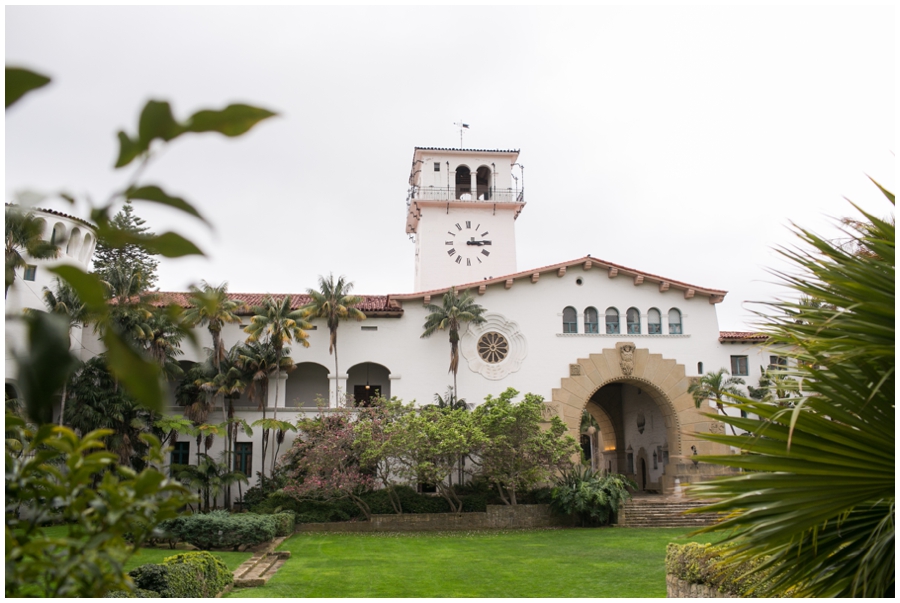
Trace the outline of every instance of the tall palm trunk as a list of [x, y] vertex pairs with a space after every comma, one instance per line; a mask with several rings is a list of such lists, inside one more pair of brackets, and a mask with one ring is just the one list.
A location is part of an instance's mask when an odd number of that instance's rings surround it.
[[[281, 373], [280, 363], [282, 351], [281, 345], [276, 345], [275, 351], [276, 353], [276, 375], [275, 398], [273, 414], [273, 418], [277, 420], [277, 412], [279, 395], [280, 371]], [[271, 465], [272, 469], [270, 474], [274, 477], [275, 457], [275, 447], [270, 445], [272, 456]], [[263, 458], [263, 466], [265, 463], [265, 458]]]

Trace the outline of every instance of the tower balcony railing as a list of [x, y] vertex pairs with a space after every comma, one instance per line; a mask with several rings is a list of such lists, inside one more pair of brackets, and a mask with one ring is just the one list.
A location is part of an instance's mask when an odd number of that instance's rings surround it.
[[524, 202], [524, 190], [491, 188], [487, 189], [478, 189], [477, 199], [471, 192], [471, 187], [428, 187], [414, 188], [411, 198], [415, 200], [444, 201], [468, 201], [491, 202]]

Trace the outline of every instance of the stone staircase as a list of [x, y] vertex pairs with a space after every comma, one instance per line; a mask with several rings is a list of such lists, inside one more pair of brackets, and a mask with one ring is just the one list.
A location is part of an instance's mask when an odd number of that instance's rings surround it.
[[282, 537], [276, 539], [257, 550], [252, 557], [239, 566], [234, 572], [234, 588], [242, 588], [263, 586], [285, 563], [291, 555], [290, 551], [278, 551], [274, 550], [286, 539]]
[[619, 510], [617, 527], [675, 527], [698, 528], [713, 524], [719, 519], [719, 515], [715, 513], [693, 513], [687, 514], [686, 511], [704, 505], [704, 501], [688, 501], [660, 496], [636, 496], [627, 502], [623, 508]]

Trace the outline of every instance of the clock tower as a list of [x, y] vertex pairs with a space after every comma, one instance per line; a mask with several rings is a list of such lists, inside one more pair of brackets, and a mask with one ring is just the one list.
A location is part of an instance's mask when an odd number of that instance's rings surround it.
[[473, 282], [516, 272], [514, 222], [525, 205], [523, 183], [513, 172], [519, 154], [516, 150], [480, 150], [415, 147], [409, 182], [410, 188], [407, 204], [406, 232], [414, 237], [416, 248], [414, 291], [424, 291]]

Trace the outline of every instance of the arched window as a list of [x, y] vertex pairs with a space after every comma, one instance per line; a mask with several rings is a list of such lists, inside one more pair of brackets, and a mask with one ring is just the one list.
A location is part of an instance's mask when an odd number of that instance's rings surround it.
[[606, 310], [605, 316], [606, 328], [606, 334], [619, 334], [619, 314], [616, 308], [611, 307]]
[[599, 329], [598, 313], [595, 307], [587, 307], [584, 312], [584, 332], [588, 333], [599, 334]]
[[71, 233], [69, 239], [65, 253], [71, 257], [78, 257], [81, 249], [81, 232], [79, 228], [74, 228]]
[[668, 314], [669, 328], [669, 334], [683, 334], [682, 325], [681, 314], [679, 310], [675, 308], [670, 309]]
[[577, 333], [577, 313], [574, 307], [566, 307], [563, 311], [563, 333]]
[[471, 171], [467, 166], [462, 165], [456, 168], [455, 177], [455, 198], [461, 200], [473, 200]]
[[661, 315], [659, 310], [655, 308], [651, 308], [648, 312], [647, 318], [648, 322], [648, 334], [662, 334]]
[[634, 307], [628, 309], [626, 313], [627, 331], [628, 334], [641, 334], [640, 316], [640, 312]]
[[703, 375], [703, 362], [698, 362], [697, 367], [697, 371], [698, 375]]
[[61, 245], [66, 239], [65, 232], [66, 234], [65, 227], [62, 223], [56, 223], [53, 228], [51, 232], [51, 236], [50, 243], [54, 245]]

